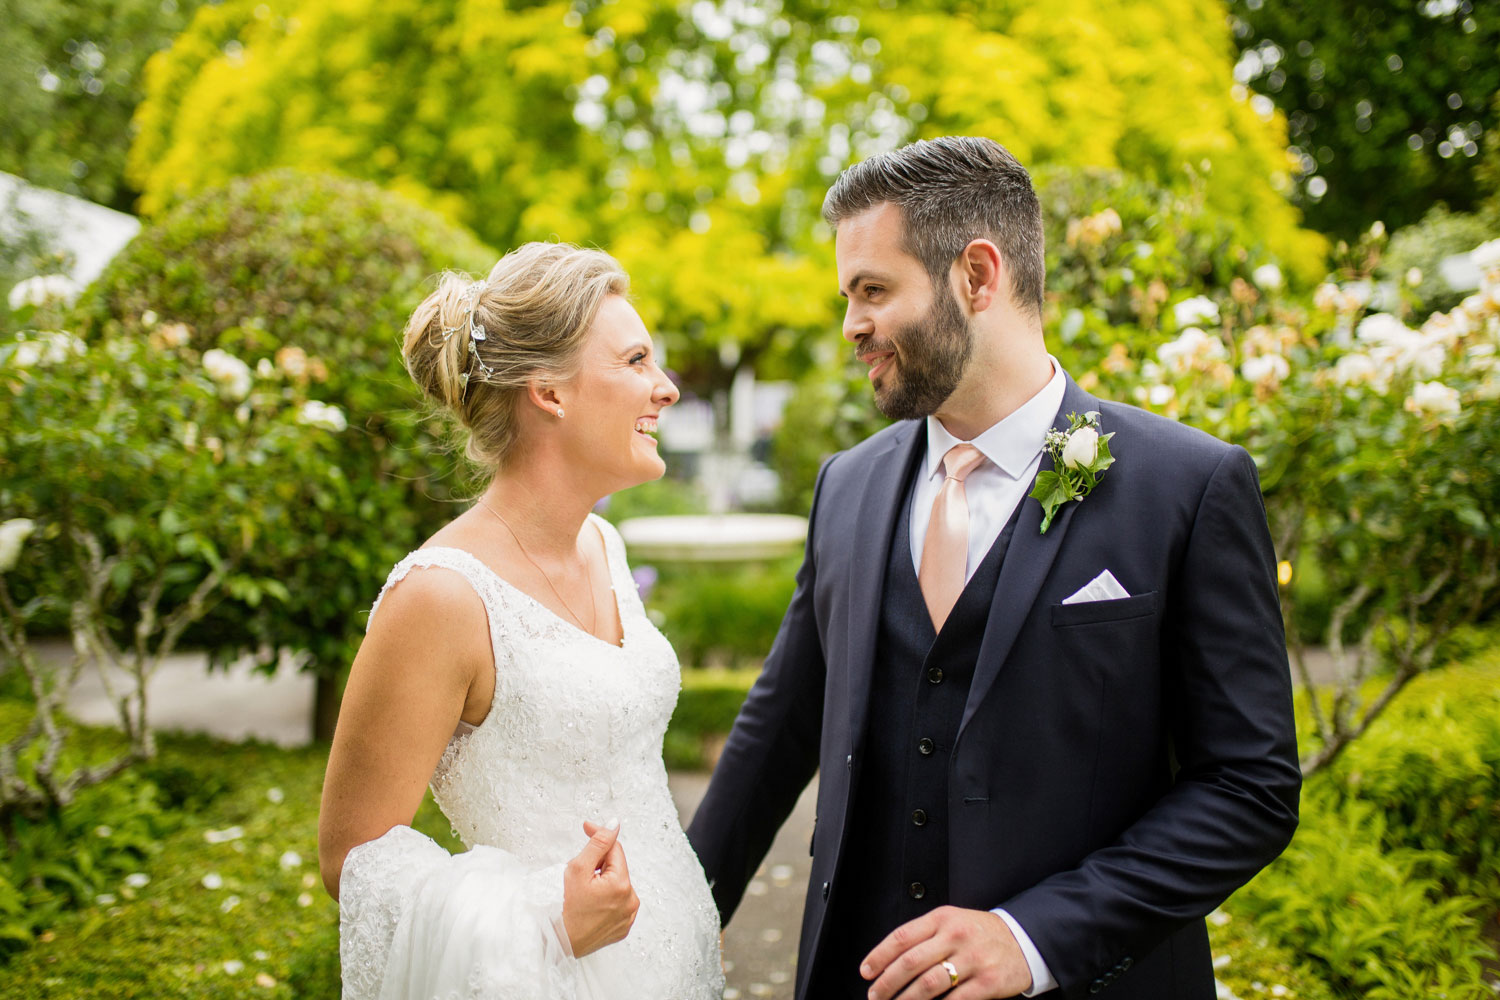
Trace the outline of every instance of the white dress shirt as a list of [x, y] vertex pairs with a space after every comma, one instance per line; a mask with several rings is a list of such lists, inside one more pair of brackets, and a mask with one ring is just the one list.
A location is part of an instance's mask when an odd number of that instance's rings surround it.
[[[1066, 381], [1061, 365], [1049, 355], [1053, 373], [1048, 383], [1027, 402], [969, 442], [954, 437], [934, 415], [926, 418], [927, 452], [911, 495], [910, 544], [914, 567], [920, 572], [921, 559], [933, 503], [945, 479], [942, 460], [950, 448], [960, 443], [972, 443], [985, 457], [963, 481], [969, 512], [969, 533], [965, 583], [969, 580], [1029, 491], [1041, 462], [1046, 432], [1051, 428], [1062, 402]], [[1003, 908], [992, 910], [1006, 922], [1021, 948], [1032, 977], [1032, 987], [1021, 995], [1031, 997], [1057, 987], [1058, 983], [1024, 928]]]

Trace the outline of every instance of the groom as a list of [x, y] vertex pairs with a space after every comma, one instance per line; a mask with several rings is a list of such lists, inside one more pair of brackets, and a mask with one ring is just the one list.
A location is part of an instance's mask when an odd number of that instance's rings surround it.
[[[1253, 463], [1245, 451], [1166, 419], [1088, 396], [1047, 353], [1043, 339], [1043, 235], [1040, 208], [1025, 168], [991, 140], [942, 137], [877, 156], [846, 170], [828, 194], [823, 213], [835, 230], [839, 291], [849, 300], [842, 333], [866, 364], [879, 409], [900, 421], [822, 466], [796, 590], [774, 646], [734, 726], [709, 789], [688, 831], [726, 921], [813, 771], [821, 771], [797, 982], [798, 998], [956, 998], [1102, 994], [1122, 1000], [1208, 1000], [1216, 995], [1204, 916], [1284, 849], [1296, 825], [1300, 781], [1273, 554]], [[1039, 470], [1052, 469], [1045, 436], [1094, 410], [1116, 460], [1085, 498], [1063, 504], [1044, 534], [1042, 505], [1027, 495]]]

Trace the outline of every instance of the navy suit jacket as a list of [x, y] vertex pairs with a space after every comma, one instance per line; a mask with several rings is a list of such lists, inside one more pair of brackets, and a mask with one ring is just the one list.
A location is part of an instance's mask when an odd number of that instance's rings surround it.
[[[1039, 502], [1026, 498], [1001, 572], [949, 767], [948, 848], [952, 905], [1005, 909], [1026, 929], [1067, 997], [1196, 998], [1214, 995], [1203, 917], [1283, 850], [1296, 826], [1299, 782], [1288, 667], [1273, 554], [1254, 463], [1243, 449], [1133, 407], [1098, 401], [1069, 379], [1054, 427], [1067, 429], [1067, 414], [1098, 410], [1116, 460], [1089, 497], [1063, 506], [1044, 535]], [[802, 928], [797, 995], [805, 997], [831, 893], [860, 874], [839, 869], [852, 792], [859, 778], [865, 724], [885, 565], [910, 472], [926, 447], [922, 421], [895, 424], [824, 463], [816, 486], [803, 565], [780, 632], [731, 732], [708, 791], [688, 830], [726, 922], [807, 781], [820, 770], [811, 877]], [[1097, 603], [1061, 603], [1106, 568], [1132, 596]]]

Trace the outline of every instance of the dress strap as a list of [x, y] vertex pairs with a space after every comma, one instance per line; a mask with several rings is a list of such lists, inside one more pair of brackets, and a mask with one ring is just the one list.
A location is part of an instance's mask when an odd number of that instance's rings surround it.
[[384, 596], [412, 570], [427, 568], [443, 568], [457, 573], [465, 579], [479, 596], [484, 606], [489, 624], [492, 640], [498, 639], [504, 616], [500, 612], [501, 600], [494, 583], [493, 572], [474, 555], [457, 548], [434, 546], [413, 551], [394, 566], [371, 608], [366, 625], [367, 631]]

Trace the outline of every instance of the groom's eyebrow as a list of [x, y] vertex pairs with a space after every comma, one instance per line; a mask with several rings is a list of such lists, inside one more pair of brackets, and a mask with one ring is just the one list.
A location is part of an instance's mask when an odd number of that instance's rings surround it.
[[848, 298], [851, 293], [857, 292], [861, 283], [868, 280], [868, 276], [861, 272], [854, 275], [848, 283], [848, 292], [841, 287], [838, 294], [842, 297]]

